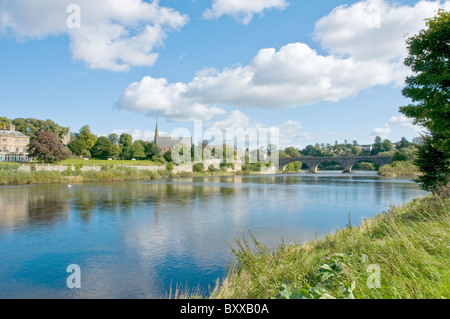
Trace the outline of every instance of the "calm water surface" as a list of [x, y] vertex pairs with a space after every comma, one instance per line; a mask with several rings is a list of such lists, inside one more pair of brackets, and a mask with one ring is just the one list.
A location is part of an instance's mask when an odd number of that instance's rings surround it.
[[[187, 178], [138, 182], [92, 183], [71, 185], [0, 186], [0, 298], [161, 298], [166, 296], [170, 288], [187, 286], [193, 288], [200, 286], [205, 292], [219, 278], [223, 278], [233, 257], [229, 245], [234, 246], [234, 238], [249, 237], [249, 230], [262, 242], [275, 249], [282, 242], [304, 242], [347, 226], [349, 211], [354, 225], [395, 205], [405, 203], [414, 198], [427, 195], [416, 184], [406, 179], [379, 178], [374, 172], [360, 172], [354, 174], [330, 173], [285, 175]], [[67, 288], [67, 265], [78, 264], [81, 270], [81, 289]]]

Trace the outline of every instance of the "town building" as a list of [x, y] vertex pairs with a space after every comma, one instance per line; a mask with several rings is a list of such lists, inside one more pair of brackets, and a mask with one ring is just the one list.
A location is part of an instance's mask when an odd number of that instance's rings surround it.
[[28, 145], [30, 141], [29, 137], [20, 132], [15, 131], [15, 125], [11, 123], [8, 127], [4, 126], [2, 131], [0, 129], [0, 162], [28, 162]]
[[373, 149], [373, 144], [368, 144], [366, 145], [360, 145], [361, 149], [364, 151], [372, 151]]
[[192, 144], [192, 137], [164, 137], [159, 135], [158, 123], [156, 123], [154, 142], [155, 143], [160, 147], [161, 151], [161, 155], [163, 155], [170, 150], [171, 151], [178, 143], [182, 143], [189, 147], [189, 149], [191, 148]]

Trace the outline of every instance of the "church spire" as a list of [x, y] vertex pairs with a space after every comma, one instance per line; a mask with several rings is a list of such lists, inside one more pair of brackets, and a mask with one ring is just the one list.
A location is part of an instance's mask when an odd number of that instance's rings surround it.
[[159, 136], [158, 121], [157, 119], [156, 123], [155, 134], [154, 141], [156, 144], [156, 141]]

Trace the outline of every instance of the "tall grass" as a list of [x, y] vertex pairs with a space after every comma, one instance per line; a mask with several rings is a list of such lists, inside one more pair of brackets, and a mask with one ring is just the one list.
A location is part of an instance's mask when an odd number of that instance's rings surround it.
[[69, 170], [61, 172], [53, 171], [36, 171], [24, 172], [13, 169], [7, 170], [0, 170], [0, 185], [36, 184], [46, 183], [83, 182], [110, 181], [148, 180], [163, 177], [170, 177], [172, 174], [165, 169], [155, 172], [148, 170], [140, 170], [129, 167], [120, 167], [104, 166], [101, 171], [83, 171], [77, 170], [73, 171]]
[[138, 160], [134, 161], [130, 160], [106, 160], [94, 159], [86, 160], [75, 158], [70, 158], [65, 160], [64, 160], [57, 163], [59, 165], [66, 165], [64, 166], [74, 165], [93, 166], [98, 165], [96, 166], [105, 165], [133, 165], [137, 166], [154, 165], [158, 165], [158, 163], [153, 161], [147, 160]]
[[[237, 266], [229, 275], [211, 294], [211, 298], [231, 298], [254, 299], [283, 298], [322, 298], [431, 299], [450, 298], [450, 198], [448, 188], [439, 193], [415, 200], [401, 207], [392, 208], [387, 212], [366, 220], [358, 227], [349, 226], [335, 233], [309, 243], [282, 245], [275, 251], [271, 251], [251, 235], [251, 240], [243, 239], [236, 240], [236, 247], [232, 249], [237, 259]], [[379, 271], [379, 286], [373, 285], [374, 269]]]

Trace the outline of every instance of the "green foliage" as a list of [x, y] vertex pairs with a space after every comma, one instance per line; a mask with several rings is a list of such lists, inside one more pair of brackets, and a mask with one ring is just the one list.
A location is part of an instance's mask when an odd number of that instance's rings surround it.
[[153, 157], [152, 155], [151, 161], [156, 162], [154, 163], [165, 164], [166, 162], [166, 161], [164, 157], [160, 155], [154, 155]]
[[147, 156], [145, 150], [145, 148], [142, 141], [135, 141], [132, 145], [130, 150], [130, 154], [131, 158], [140, 159], [145, 159]]
[[121, 155], [119, 156], [123, 159], [132, 159], [131, 148], [133, 144], [133, 140], [131, 135], [126, 133], [124, 133], [120, 135], [119, 140], [119, 146], [121, 150]]
[[370, 162], [360, 162], [353, 165], [352, 170], [372, 171], [376, 170], [377, 168], [374, 163]]
[[170, 150], [168, 150], [163, 156], [166, 161], [169, 162], [173, 162], [172, 159], [172, 151]]
[[145, 152], [147, 159], [151, 159], [155, 156], [160, 156], [161, 152], [161, 150], [159, 146], [155, 143], [154, 142], [148, 143], [150, 142], [145, 142], [143, 143], [145, 150]]
[[262, 165], [261, 162], [256, 162], [258, 163], [253, 163], [243, 164], [242, 166], [242, 170], [244, 173], [253, 172], [260, 172], [261, 170]]
[[362, 150], [360, 146], [356, 144], [358, 142], [354, 141], [354, 144], [344, 143], [339, 143], [336, 141], [334, 145], [321, 143], [321, 144], [317, 143], [313, 146], [314, 145], [308, 145], [300, 151], [301, 155], [306, 156], [320, 157], [325, 156], [355, 156], [362, 155]]
[[22, 118], [17, 118], [11, 121], [16, 126], [16, 130], [30, 137], [31, 140], [35, 138], [40, 131], [45, 131], [56, 134], [60, 140], [67, 134], [69, 128], [62, 127], [51, 120], [42, 120], [31, 118], [24, 119]]
[[89, 126], [85, 125], [80, 129], [79, 133], [75, 133], [75, 139], [68, 144], [68, 148], [72, 151], [73, 154], [85, 157], [91, 157], [91, 151], [97, 141], [97, 136], [91, 133]]
[[78, 155], [81, 156], [90, 157], [90, 153], [88, 149], [87, 144], [84, 140], [79, 139], [75, 139], [68, 144], [68, 148], [71, 150], [72, 154]]
[[383, 140], [378, 136], [376, 136], [371, 153], [372, 156], [376, 155], [385, 156], [389, 156], [393, 155], [393, 145], [391, 141], [387, 139]]
[[424, 143], [419, 149], [417, 158], [415, 163], [424, 174], [418, 178], [418, 181], [424, 190], [435, 192], [437, 190], [443, 185], [447, 185], [450, 177], [450, 153], [441, 151], [437, 144], [441, 141], [436, 141], [436, 138], [430, 136], [424, 138]]
[[420, 171], [417, 165], [416, 166], [413, 162], [407, 161], [396, 161], [398, 162], [394, 162], [391, 164], [385, 165], [381, 167], [378, 169], [378, 173], [380, 176], [395, 177], [405, 177], [403, 176], [416, 177], [420, 175], [421, 175]]
[[286, 172], [300, 172], [302, 169], [302, 165], [303, 165], [300, 161], [296, 161], [288, 164], [285, 169]]
[[110, 157], [114, 158], [118, 156], [120, 151], [118, 146], [115, 144], [111, 143], [111, 141], [106, 137], [102, 136], [97, 139], [96, 144], [92, 147], [91, 151], [92, 157], [100, 159], [107, 159]]
[[416, 160], [417, 158], [417, 147], [413, 145], [403, 147], [396, 151], [394, 155], [392, 160], [395, 161], [408, 161], [412, 162]]
[[300, 157], [301, 155], [299, 151], [294, 147], [289, 147], [285, 148], [284, 152], [290, 157]]
[[332, 286], [335, 291], [337, 286], [341, 291], [340, 297], [344, 299], [355, 299], [354, 291], [356, 287], [356, 282], [354, 281], [348, 282], [348, 277], [344, 271], [344, 270], [348, 271], [349, 266], [344, 261], [349, 258], [347, 255], [339, 253], [334, 255], [332, 260], [318, 267], [318, 271], [314, 279], [307, 283], [305, 283], [298, 288], [294, 289], [289, 285], [285, 284], [282, 284], [282, 289], [276, 296], [282, 299], [335, 299], [337, 298], [329, 293], [328, 288]]
[[97, 140], [97, 136], [92, 133], [91, 132], [90, 128], [88, 125], [84, 125], [80, 130], [78, 134], [76, 134], [76, 138], [81, 140], [85, 142], [86, 144], [87, 149], [91, 149], [95, 144]]
[[70, 154], [69, 150], [66, 149], [59, 138], [55, 133], [51, 133], [46, 131], [37, 132], [36, 137], [30, 142], [29, 147], [29, 156], [33, 157], [46, 163], [51, 163], [63, 160], [67, 158]]
[[3, 129], [7, 129], [10, 124], [11, 124], [11, 120], [6, 117], [0, 117], [0, 130]]
[[438, 149], [450, 151], [450, 127], [448, 124], [448, 118], [450, 110], [450, 68], [449, 64], [450, 50], [448, 43], [450, 36], [450, 12], [441, 9], [434, 18], [428, 19], [426, 29], [422, 30], [416, 35], [407, 40], [409, 54], [405, 61], [405, 65], [411, 68], [414, 74], [406, 78], [406, 85], [402, 92], [404, 96], [412, 99], [414, 103], [400, 108], [401, 112], [414, 120], [414, 123], [419, 124], [427, 128], [432, 134], [439, 133], [446, 138], [438, 143]]
[[[245, 239], [236, 241], [237, 247], [231, 249], [237, 259], [237, 264], [222, 284], [218, 285], [210, 298], [231, 299], [311, 298], [326, 298], [393, 299], [441, 299], [450, 297], [450, 270], [448, 266], [450, 234], [448, 230], [450, 226], [450, 189], [446, 187], [425, 198], [418, 198], [403, 206], [393, 207], [387, 212], [363, 221], [359, 226], [348, 227], [308, 243], [292, 243], [287, 246], [283, 243], [278, 249], [271, 251], [252, 236], [253, 245]], [[375, 286], [369, 285], [372, 281], [372, 266], [379, 268], [379, 283]]]
[[209, 172], [214, 173], [220, 171], [220, 170], [215, 167], [215, 166], [211, 164], [210, 166], [209, 164], [208, 170]]
[[401, 140], [398, 144], [397, 142], [397, 149], [408, 148], [411, 146], [414, 146], [414, 144], [410, 142], [404, 137], [403, 136]]
[[285, 158], [290, 157], [288, 154], [281, 150], [280, 150], [278, 155], [280, 159], [281, 158]]
[[419, 150], [417, 163], [424, 175], [419, 180], [423, 188], [427, 190], [436, 190], [439, 184], [448, 184], [450, 173], [450, 163], [449, 159], [450, 149], [450, 127], [449, 123], [450, 105], [450, 47], [447, 42], [450, 37], [450, 12], [440, 9], [436, 16], [427, 20], [426, 28], [407, 40], [409, 54], [404, 63], [414, 72], [405, 81], [406, 85], [402, 92], [404, 96], [412, 100], [411, 104], [400, 107], [400, 112], [412, 119], [414, 123], [425, 127], [429, 132], [429, 137], [425, 137], [425, 143]]
[[227, 163], [221, 162], [220, 164], [220, 168], [223, 169], [233, 169], [234, 171], [235, 167], [235, 164], [233, 163]]
[[113, 144], [118, 145], [119, 143], [119, 136], [117, 134], [113, 133], [110, 134], [109, 133], [107, 137], [109, 141]]
[[205, 170], [204, 165], [203, 163], [197, 163], [193, 165], [193, 172], [197, 172], [200, 173], [204, 171]]

